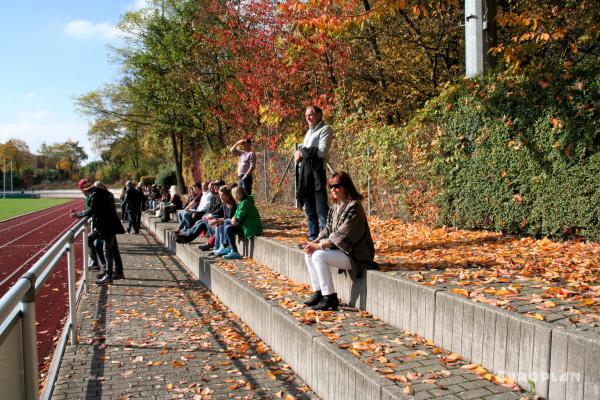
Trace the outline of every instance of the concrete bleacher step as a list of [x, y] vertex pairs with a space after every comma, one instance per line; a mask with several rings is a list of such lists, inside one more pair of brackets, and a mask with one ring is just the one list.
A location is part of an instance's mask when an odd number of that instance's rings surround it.
[[[446, 350], [458, 353], [474, 363], [478, 363], [495, 374], [508, 377], [523, 387], [534, 387], [539, 396], [552, 400], [576, 398], [585, 400], [600, 399], [600, 337], [597, 332], [571, 331], [559, 325], [536, 320], [527, 316], [478, 302], [450, 292], [442, 287], [425, 286], [406, 278], [378, 271], [368, 271], [364, 279], [353, 282], [345, 276], [334, 274], [334, 282], [342, 301], [366, 311], [399, 329], [414, 332], [428, 339]], [[303, 283], [309, 282], [301, 250], [273, 239], [258, 237], [250, 243], [239, 242], [245, 255], [266, 265], [282, 275]], [[175, 243], [171, 232], [175, 225], [157, 223], [154, 218], [146, 218], [147, 222], [170, 249], [175, 251]]]
[[[228, 271], [227, 264], [219, 265], [211, 258], [191, 245], [176, 244], [172, 235], [175, 225], [158, 223], [152, 218], [145, 217], [144, 222], [168, 248], [175, 252], [188, 269], [254, 330], [260, 337], [282, 356], [315, 391], [325, 399], [410, 399], [443, 398], [450, 399], [473, 398], [506, 399], [523, 397], [508, 388], [483, 379], [460, 366], [467, 363], [463, 361], [447, 364], [440, 361], [439, 350], [431, 342], [409, 334], [381, 320], [374, 319], [349, 307], [340, 313], [330, 313], [354, 321], [350, 324], [327, 320], [331, 316], [324, 316], [318, 326], [338, 337], [334, 343], [312, 326], [298, 320], [306, 317], [306, 310], [298, 306], [302, 299], [296, 291], [289, 292], [289, 287], [303, 285], [284, 278], [273, 278], [274, 272], [269, 270], [272, 275], [267, 278], [266, 268], [246, 263], [236, 263], [236, 268]], [[245, 252], [255, 258], [268, 257], [277, 258], [277, 252], [272, 249], [268, 252], [256, 242], [253, 248], [241, 243]], [[384, 351], [378, 357], [360, 347], [364, 338], [372, 338]], [[357, 294], [350, 290], [345, 301], [366, 300], [364, 292]], [[272, 295], [273, 291], [285, 293], [286, 308], [281, 306]], [[361, 351], [357, 358], [349, 352], [358, 344]], [[414, 378], [410, 389], [405, 389], [407, 376]], [[290, 268], [288, 274], [301, 273]], [[415, 392], [414, 396], [406, 394], [405, 390]], [[388, 366], [379, 362], [383, 356]], [[298, 270], [304, 270], [303, 264], [298, 264]], [[288, 253], [286, 257], [295, 257], [295, 253]], [[286, 253], [279, 253], [282, 258]], [[260, 268], [260, 273], [254, 270]]]
[[[600, 337], [596, 332], [568, 331], [562, 326], [541, 321], [513, 312], [472, 300], [441, 288], [426, 286], [405, 278], [378, 271], [368, 271], [364, 279], [353, 282], [344, 275], [334, 275], [335, 286], [344, 302], [366, 311], [397, 328], [417, 333], [446, 350], [458, 353], [471, 362], [480, 364], [495, 374], [510, 378], [524, 388], [534, 387], [537, 394], [543, 398], [557, 400], [576, 398], [585, 400], [600, 399]], [[251, 245], [242, 243], [246, 255], [295, 280], [309, 284], [309, 279], [301, 250], [269, 238], [257, 237]]]

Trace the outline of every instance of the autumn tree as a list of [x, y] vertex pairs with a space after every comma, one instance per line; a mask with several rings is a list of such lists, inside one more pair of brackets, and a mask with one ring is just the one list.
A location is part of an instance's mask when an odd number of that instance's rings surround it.
[[0, 160], [10, 163], [12, 162], [12, 167], [17, 173], [21, 171], [22, 168], [29, 164], [31, 164], [32, 158], [29, 148], [24, 140], [12, 138], [3, 143], [0, 144]]
[[46, 142], [42, 143], [39, 150], [38, 150], [42, 157], [45, 168], [55, 168], [60, 171], [65, 175], [69, 176], [79, 169], [83, 161], [85, 161], [88, 157], [85, 151], [78, 141], [68, 140], [61, 143], [56, 143], [48, 145]]
[[193, 35], [196, 29], [203, 29], [194, 24], [194, 19], [201, 4], [190, 1], [164, 1], [158, 8], [127, 14], [121, 24], [121, 28], [130, 34], [129, 46], [116, 50], [123, 66], [124, 73], [120, 83], [126, 88], [136, 106], [148, 113], [148, 121], [154, 134], [169, 142], [180, 191], [186, 190], [183, 179], [183, 160], [186, 149], [193, 138], [202, 139], [208, 144], [218, 141], [219, 137], [212, 128], [214, 119], [209, 112], [207, 101], [212, 89], [197, 81], [196, 69], [198, 64], [196, 47], [200, 44], [194, 40]]

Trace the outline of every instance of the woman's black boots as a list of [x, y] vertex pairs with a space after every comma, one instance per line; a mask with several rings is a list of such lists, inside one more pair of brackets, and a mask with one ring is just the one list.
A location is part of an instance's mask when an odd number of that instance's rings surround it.
[[339, 300], [336, 293], [332, 293], [334, 294], [327, 295], [323, 297], [321, 301], [317, 304], [311, 307], [314, 310], [326, 310], [330, 309], [333, 310], [337, 310], [339, 305]]
[[306, 301], [303, 303], [307, 306], [313, 306], [318, 304], [323, 298], [322, 294], [320, 290], [316, 291], [315, 291], [311, 297]]

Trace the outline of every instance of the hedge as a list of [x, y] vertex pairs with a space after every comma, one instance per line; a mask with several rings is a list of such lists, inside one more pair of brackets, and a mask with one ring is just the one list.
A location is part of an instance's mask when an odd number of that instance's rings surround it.
[[430, 184], [438, 190], [437, 202], [442, 223], [469, 229], [490, 229], [513, 233], [559, 238], [580, 237], [598, 241], [600, 236], [600, 83], [597, 68], [588, 68], [571, 75], [578, 78], [550, 79], [560, 74], [531, 77], [495, 76], [483, 84], [466, 81], [448, 88], [444, 94], [426, 106], [424, 112], [431, 124], [440, 128], [436, 147], [431, 159], [434, 170]]

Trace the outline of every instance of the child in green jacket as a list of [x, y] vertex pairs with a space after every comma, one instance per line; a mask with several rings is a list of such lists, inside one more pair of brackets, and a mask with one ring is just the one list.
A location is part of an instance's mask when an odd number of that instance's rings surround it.
[[225, 223], [225, 233], [228, 239], [229, 247], [215, 251], [215, 255], [223, 255], [223, 259], [241, 259], [242, 257], [238, 251], [236, 243], [236, 234], [240, 234], [245, 238], [249, 238], [261, 235], [263, 230], [259, 212], [255, 204], [252, 196], [247, 194], [243, 187], [237, 186], [232, 189], [232, 194], [237, 203], [237, 208], [234, 216], [231, 220], [231, 224]]

